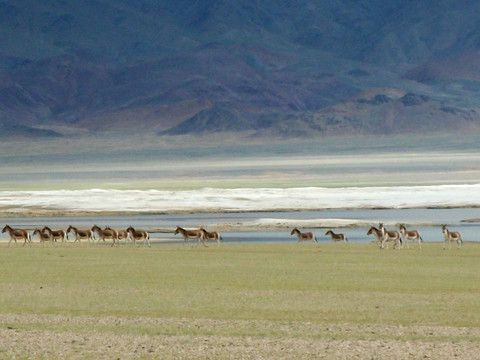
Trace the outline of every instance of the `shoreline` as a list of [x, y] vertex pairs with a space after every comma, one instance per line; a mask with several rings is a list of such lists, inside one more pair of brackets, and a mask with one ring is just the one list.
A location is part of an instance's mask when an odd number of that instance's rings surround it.
[[[150, 211], [144, 210], [135, 211], [131, 210], [78, 210], [56, 209], [32, 208], [21, 208], [13, 207], [0, 209], [0, 219], [4, 218], [47, 217], [96, 217], [123, 216], [182, 215], [205, 214], [243, 214], [252, 213], [256, 214], [269, 213], [287, 213], [296, 212], [301, 213], [312, 212], [335, 211], [365, 211], [388, 210], [438, 210], [461, 209], [480, 209], [480, 205], [462, 205], [456, 206], [452, 205], [438, 206], [413, 206], [391, 207], [340, 207], [342, 208], [334, 207], [312, 208], [305, 209], [293, 208], [268, 208], [252, 210], [248, 209], [244, 210], [240, 209], [208, 209], [194, 208], [187, 210], [172, 210], [158, 211], [154, 210]], [[475, 223], [480, 222], [480, 218], [464, 219], [462, 222], [469, 223]]]

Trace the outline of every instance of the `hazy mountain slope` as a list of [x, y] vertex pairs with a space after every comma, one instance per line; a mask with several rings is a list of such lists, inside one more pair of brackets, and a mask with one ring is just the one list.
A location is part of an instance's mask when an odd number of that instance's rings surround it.
[[[82, 131], [146, 129], [165, 134], [182, 134], [192, 132], [235, 131], [286, 136], [308, 135], [313, 136], [337, 133], [414, 131], [419, 123], [424, 131], [458, 128], [475, 128], [480, 122], [479, 114], [478, 51], [480, 47], [480, 30], [477, 26], [480, 4], [468, 0], [418, 1], [313, 1], [301, 0], [294, 3], [284, 0], [244, 1], [222, 0], [200, 2], [185, 0], [172, 1], [138, 0], [68, 2], [62, 0], [24, 1], [2, 0], [0, 4], [0, 124], [3, 133], [38, 136]], [[378, 88], [393, 89], [417, 99], [429, 98], [422, 105], [407, 106], [397, 97], [378, 105], [379, 98], [358, 102], [358, 95]]]

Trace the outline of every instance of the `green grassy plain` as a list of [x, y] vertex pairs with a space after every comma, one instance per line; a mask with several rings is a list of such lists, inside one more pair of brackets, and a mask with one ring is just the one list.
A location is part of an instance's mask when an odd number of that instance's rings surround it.
[[440, 244], [425, 244], [422, 250], [381, 251], [372, 244], [307, 244], [225, 244], [219, 247], [195, 248], [173, 245], [164, 245], [151, 248], [62, 247], [52, 248], [2, 248], [0, 252], [0, 308], [2, 313], [16, 313], [135, 317], [139, 316], [150, 317], [235, 320], [304, 321], [335, 324], [339, 323], [401, 325], [421, 324], [428, 325], [470, 327], [480, 327], [480, 274], [478, 266], [480, 246], [468, 243], [463, 250], [442, 250]]
[[[409, 358], [409, 351], [446, 358], [475, 353], [480, 345], [480, 298], [479, 245], [468, 243], [461, 249], [442, 250], [441, 243], [425, 243], [422, 249], [380, 250], [373, 244], [224, 244], [207, 248], [176, 245], [160, 245], [148, 248], [93, 246], [70, 246], [21, 248], [1, 246], [0, 251], [0, 318], [4, 324], [0, 331], [0, 358], [34, 358], [49, 359], [64, 355], [77, 359], [126, 358], [279, 358], [279, 344], [291, 348], [284, 359], [326, 354], [327, 358]], [[143, 346], [143, 355], [139, 356], [136, 346]], [[12, 340], [16, 345], [15, 350], [7, 349]], [[220, 342], [205, 349], [205, 343]], [[150, 342], [149, 349], [140, 344]]]

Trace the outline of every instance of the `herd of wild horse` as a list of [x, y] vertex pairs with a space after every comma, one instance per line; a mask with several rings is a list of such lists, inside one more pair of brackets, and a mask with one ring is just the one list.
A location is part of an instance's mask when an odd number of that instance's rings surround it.
[[[8, 233], [10, 237], [9, 246], [13, 240], [17, 245], [17, 240], [22, 241], [24, 246], [28, 243], [32, 244], [32, 237], [37, 237], [40, 243], [66, 243], [70, 232], [74, 237], [74, 242], [87, 241], [93, 243], [107, 240], [112, 241], [112, 246], [119, 245], [121, 240], [128, 244], [136, 245], [138, 241], [144, 244], [150, 246], [150, 241], [149, 232], [142, 230], [137, 230], [130, 226], [126, 229], [114, 229], [108, 226], [103, 229], [96, 225], [89, 229], [79, 229], [70, 225], [66, 230], [53, 230], [46, 226], [41, 229], [35, 229], [32, 234], [26, 229], [15, 229], [6, 224], [1, 233]], [[388, 247], [389, 242], [393, 243], [393, 248], [400, 249], [405, 243], [409, 249], [408, 242], [417, 243], [419, 248], [421, 248], [422, 237], [417, 230], [407, 230], [404, 225], [400, 225], [398, 230], [387, 230], [381, 222], [378, 228], [371, 226], [366, 235], [374, 235], [380, 248]], [[222, 237], [217, 231], [209, 232], [202, 228], [195, 230], [187, 230], [177, 226], [174, 232], [175, 235], [180, 234], [183, 238], [185, 244], [192, 240], [197, 240], [197, 246], [202, 240], [205, 247], [208, 241], [216, 241], [218, 246]], [[444, 247], [445, 249], [447, 242], [450, 248], [452, 242], [457, 243], [457, 247], [460, 248], [463, 242], [459, 232], [452, 232], [447, 229], [446, 225], [442, 225], [442, 230], [444, 237]], [[298, 228], [294, 228], [289, 235], [296, 235], [299, 242], [308, 241], [317, 242], [316, 236], [311, 232], [301, 232]], [[330, 229], [324, 234], [331, 237], [332, 241], [336, 242], [341, 241], [348, 242], [346, 235], [341, 233], [335, 233]]]
[[150, 245], [150, 241], [148, 232], [141, 230], [137, 230], [130, 226], [125, 230], [114, 229], [107, 226], [103, 229], [96, 225], [89, 229], [79, 229], [70, 225], [66, 230], [61, 229], [53, 231], [50, 227], [46, 226], [41, 229], [35, 229], [32, 234], [26, 229], [15, 229], [6, 224], [1, 233], [9, 232], [10, 240], [8, 246], [13, 240], [17, 245], [17, 241], [23, 241], [24, 247], [27, 243], [31, 244], [34, 236], [38, 237], [39, 242], [44, 244], [48, 242], [52, 243], [66, 243], [68, 238], [68, 234], [72, 233], [74, 237], [74, 242], [86, 241], [95, 243], [95, 233], [97, 241], [112, 240], [112, 246], [119, 243], [123, 239], [126, 243], [130, 242], [135, 245], [139, 242]]
[[[405, 243], [409, 249], [409, 241], [414, 244], [417, 243], [419, 248], [421, 248], [421, 243], [423, 240], [418, 230], [407, 230], [404, 224], [399, 225], [399, 230], [387, 230], [383, 223], [380, 223], [378, 228], [371, 226], [367, 232], [367, 235], [374, 235], [378, 244], [381, 249], [388, 248], [388, 243], [393, 242], [393, 248], [400, 249]], [[457, 247], [460, 248], [463, 242], [460, 232], [450, 232], [444, 224], [442, 227], [442, 231], [444, 235], [444, 249], [445, 249], [447, 242], [450, 248], [452, 242], [457, 243]], [[316, 236], [311, 232], [302, 232], [296, 228], [291, 231], [291, 235], [297, 235], [299, 241], [304, 241], [308, 240], [317, 242]], [[341, 241], [348, 242], [348, 239], [344, 233], [335, 233], [331, 230], [328, 230], [325, 234], [326, 236], [330, 236], [333, 242]]]
[[[137, 230], [130, 226], [127, 230], [119, 229], [115, 229], [107, 226], [103, 229], [96, 225], [89, 229], [79, 229], [70, 225], [67, 229], [52, 230], [50, 227], [46, 226], [41, 229], [36, 228], [31, 235], [28, 229], [13, 228], [7, 224], [2, 230], [2, 233], [8, 233], [10, 237], [9, 246], [13, 240], [18, 245], [17, 241], [23, 241], [23, 246], [32, 243], [32, 238], [37, 237], [40, 243], [66, 243], [70, 232], [74, 237], [74, 242], [88, 241], [93, 243], [107, 240], [112, 241], [112, 246], [119, 245], [121, 241], [135, 245], [139, 242], [143, 242], [144, 245], [150, 246], [150, 237], [148, 232], [143, 230]], [[195, 230], [186, 230], [178, 226], [173, 234], [182, 234], [185, 244], [191, 240], [198, 240], [197, 246], [203, 239], [203, 244], [207, 247], [207, 241], [211, 241], [216, 240], [218, 245], [222, 239], [218, 232], [209, 232], [202, 228]]]

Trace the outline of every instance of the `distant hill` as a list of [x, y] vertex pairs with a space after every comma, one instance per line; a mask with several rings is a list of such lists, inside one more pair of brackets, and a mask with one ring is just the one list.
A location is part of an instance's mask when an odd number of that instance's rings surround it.
[[219, 132], [245, 132], [253, 135], [290, 137], [364, 133], [385, 134], [423, 131], [460, 130], [471, 131], [480, 129], [480, 29], [477, 25], [480, 14], [480, 3], [468, 0], [417, 1], [385, 0], [336, 1], [236, 0], [196, 1], [182, 0], [94, 1], [88, 2], [5, 0], [0, 2], [0, 120], [1, 136], [59, 136], [81, 131], [153, 131], [161, 135]]

